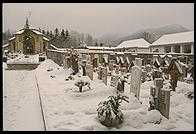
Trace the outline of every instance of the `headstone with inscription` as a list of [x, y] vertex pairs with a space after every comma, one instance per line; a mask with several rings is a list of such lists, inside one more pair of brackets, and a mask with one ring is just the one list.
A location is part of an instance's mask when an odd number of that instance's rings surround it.
[[88, 75], [90, 79], [93, 80], [93, 65], [87, 64], [86, 65], [86, 71], [87, 77]]
[[102, 79], [105, 85], [107, 85], [107, 69], [108, 68], [104, 67], [102, 69]]
[[136, 93], [135, 94], [136, 98], [139, 100], [140, 91], [141, 79], [141, 71], [140, 67], [136, 66], [133, 66], [131, 70], [130, 86], [130, 92]]

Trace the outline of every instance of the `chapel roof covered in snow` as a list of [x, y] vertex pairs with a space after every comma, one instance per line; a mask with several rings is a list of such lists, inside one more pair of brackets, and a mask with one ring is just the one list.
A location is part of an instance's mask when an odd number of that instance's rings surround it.
[[115, 48], [118, 48], [116, 49], [121, 48], [130, 48], [137, 47], [144, 48], [148, 48], [150, 45], [150, 43], [149, 43], [143, 39], [135, 39], [133, 40], [128, 40], [123, 42]]
[[152, 44], [151, 46], [157, 45], [172, 44], [181, 43], [194, 42], [194, 31], [190, 31], [188, 32], [183, 32], [179, 33], [171, 34], [164, 35], [158, 39], [158, 40], [153, 43]]

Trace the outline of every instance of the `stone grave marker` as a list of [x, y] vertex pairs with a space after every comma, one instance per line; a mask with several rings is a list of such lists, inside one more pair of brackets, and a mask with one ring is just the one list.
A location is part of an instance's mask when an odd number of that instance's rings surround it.
[[120, 65], [116, 65], [115, 73], [118, 74], [119, 74], [120, 69]]
[[102, 80], [102, 67], [99, 66], [98, 69], [98, 79]]
[[163, 90], [163, 89], [159, 91], [160, 93], [158, 97], [159, 99], [160, 97], [159, 102], [159, 110], [162, 115], [168, 119], [169, 119], [169, 114], [170, 100], [170, 91], [168, 90]]
[[121, 75], [123, 75], [127, 73], [127, 71], [126, 67], [121, 67]]
[[140, 58], [135, 58], [136, 67], [137, 66], [139, 66], [141, 69], [142, 63], [142, 59]]
[[64, 69], [69, 67], [71, 65], [68, 65], [69, 56], [63, 56], [63, 67]]
[[86, 55], [86, 63], [90, 64], [91, 62], [91, 56], [90, 55]]
[[133, 66], [131, 70], [131, 74], [130, 85], [130, 92], [136, 93], [135, 94], [136, 98], [139, 100], [140, 91], [141, 79], [141, 71], [140, 67], [136, 66]]
[[113, 71], [113, 67], [114, 63], [110, 62], [109, 63], [109, 71]]
[[120, 77], [120, 75], [117, 75], [115, 74], [111, 76], [111, 79], [110, 86], [115, 87], [117, 84], [118, 80]]
[[90, 79], [93, 80], [93, 65], [87, 64], [86, 65], [86, 71], [87, 77], [88, 75]]
[[102, 79], [105, 85], [107, 85], [107, 69], [108, 68], [104, 67], [102, 69]]
[[142, 70], [141, 79], [142, 79], [142, 83], [144, 83], [146, 81], [147, 75], [147, 71]]
[[163, 79], [161, 78], [156, 78], [154, 81], [154, 85], [156, 86], [151, 86], [150, 94], [153, 98], [154, 99], [155, 109], [159, 110], [162, 115], [168, 119], [169, 119], [169, 115], [170, 99], [170, 90], [168, 89], [164, 89], [163, 86]]

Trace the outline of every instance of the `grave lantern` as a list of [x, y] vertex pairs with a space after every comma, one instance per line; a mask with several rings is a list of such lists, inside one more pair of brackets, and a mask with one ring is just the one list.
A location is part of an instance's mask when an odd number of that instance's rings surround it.
[[179, 77], [183, 75], [182, 69], [181, 69], [179, 64], [176, 58], [173, 58], [168, 68], [168, 72], [170, 75], [171, 76], [170, 83], [173, 91], [175, 91], [175, 89], [177, 86], [177, 82], [179, 78]]

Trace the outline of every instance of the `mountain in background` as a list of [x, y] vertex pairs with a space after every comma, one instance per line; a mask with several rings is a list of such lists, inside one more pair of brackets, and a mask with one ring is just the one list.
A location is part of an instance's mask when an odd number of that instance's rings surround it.
[[132, 35], [125, 36], [121, 37], [117, 35], [115, 37], [115, 34], [111, 35], [112, 36], [108, 35], [106, 36], [101, 38], [101, 40], [99, 39], [97, 40], [102, 41], [108, 44], [111, 44], [111, 46], [116, 46], [123, 42], [124, 41], [128, 40], [137, 39], [143, 38], [145, 40], [150, 43], [152, 43], [158, 39], [163, 35], [166, 34], [170, 34], [182, 32], [185, 32], [192, 31], [178, 24], [171, 24], [173, 25], [162, 26], [164, 27], [155, 28], [143, 29], [131, 34]]

